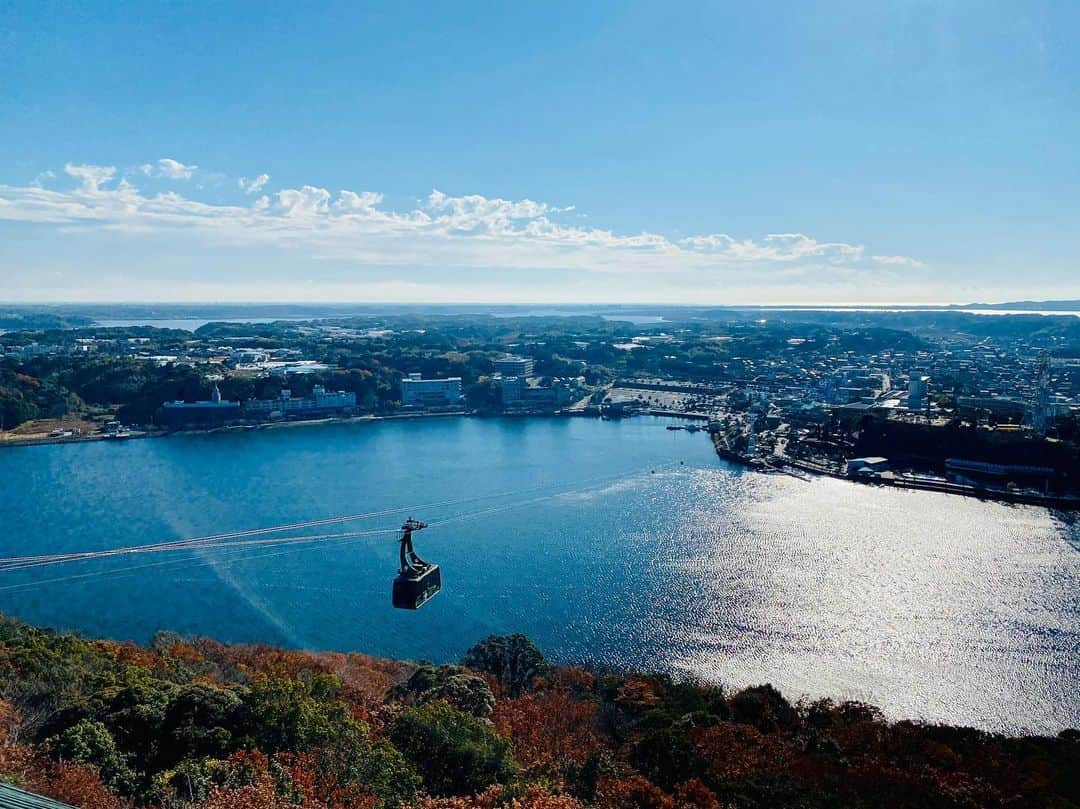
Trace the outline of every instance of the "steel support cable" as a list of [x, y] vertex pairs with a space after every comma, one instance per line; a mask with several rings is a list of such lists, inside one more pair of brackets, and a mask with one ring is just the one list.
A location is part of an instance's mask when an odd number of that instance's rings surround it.
[[[298, 551], [303, 547], [291, 547], [280, 550], [253, 555], [244, 552], [249, 548], [240, 549], [225, 557], [196, 562], [188, 558], [147, 563], [108, 570], [83, 573], [9, 585], [0, 586], [0, 592], [24, 590], [46, 585], [90, 578], [100, 579], [144, 569], [182, 565], [196, 567], [252, 561]], [[350, 532], [333, 535], [317, 535], [313, 537], [291, 537], [249, 541], [242, 544], [280, 544], [285, 543], [299, 545], [334, 538], [342, 544], [348, 544], [371, 535], [391, 533], [396, 535], [399, 529], [381, 529], [368, 532]], [[533, 503], [583, 491], [589, 487], [585, 486], [510, 504], [506, 504], [448, 517], [429, 524], [433, 526], [521, 507]], [[204, 545], [206, 549], [228, 554], [238, 543]], [[621, 475], [616, 477], [634, 477]]]
[[[42, 561], [65, 561], [97, 558], [102, 552], [117, 553], [140, 552], [151, 549], [171, 549], [241, 537], [295, 530], [334, 523], [365, 519], [392, 514], [451, 505], [462, 505], [487, 499], [495, 499], [547, 488], [558, 485], [549, 483], [518, 490], [495, 493], [468, 498], [450, 499], [411, 506], [398, 507], [352, 515], [346, 515], [264, 528], [246, 530], [150, 544], [98, 551], [64, 553], [0, 558], [0, 572], [9, 569], [20, 569], [23, 563]], [[579, 481], [590, 485], [599, 480], [623, 477], [622, 472]]]
[[[198, 545], [205, 543], [270, 533], [276, 533], [313, 527], [339, 522], [354, 521], [408, 511], [412, 507], [404, 507], [376, 511], [353, 515], [347, 515], [276, 526], [210, 535], [199, 537], [105, 550], [118, 553], [127, 552], [137, 552], [153, 549], [181, 549], [187, 546]], [[103, 551], [90, 551], [0, 558], [0, 571], [28, 562], [45, 561], [64, 561], [97, 557]], [[462, 501], [448, 500], [439, 502], [420, 505], [417, 509], [457, 504]], [[487, 497], [506, 496], [508, 495], [490, 495]]]
[[[281, 550], [253, 555], [245, 554], [243, 549], [225, 557], [195, 561], [188, 558], [151, 562], [103, 571], [96, 571], [57, 577], [29, 582], [0, 586], [0, 592], [32, 589], [39, 586], [89, 578], [100, 579], [125, 574], [143, 569], [186, 565], [190, 567], [200, 567], [241, 562], [276, 556], [303, 550], [299, 547], [292, 547]], [[215, 547], [216, 550], [227, 552], [229, 547]], [[360, 538], [342, 540], [343, 545]], [[396, 528], [391, 531], [396, 534]]]
[[[189, 559], [169, 560], [59, 577], [16, 584], [0, 586], [0, 592], [27, 589], [43, 585], [88, 578], [104, 578], [143, 569], [187, 564], [194, 567], [212, 565], [217, 563], [226, 564], [275, 556], [304, 549], [300, 548], [287, 548], [286, 550], [250, 556], [240, 552], [228, 555], [223, 559], [212, 559], [200, 562], [193, 562]], [[239, 545], [253, 545], [304, 544], [335, 539], [344, 544], [372, 535], [400, 533], [398, 528], [359, 532], [350, 532], [335, 534], [255, 540], [248, 540], [236, 543], [214, 544], [203, 546], [209, 550], [226, 553]], [[565, 493], [560, 492], [546, 497], [536, 498], [519, 503], [500, 506], [452, 516], [431, 524], [435, 525], [488, 514], [530, 504], [542, 500], [560, 496]], [[201, 548], [180, 548], [176, 550], [198, 550]]]
[[[171, 542], [79, 553], [0, 559], [0, 572], [20, 570], [70, 562], [107, 558], [114, 556], [202, 549], [225, 549], [241, 546], [303, 543], [397, 533], [398, 529], [377, 529], [366, 531], [295, 537], [285, 537], [248, 540], [243, 538], [255, 535], [371, 517], [450, 504], [460, 504], [510, 496], [514, 491], [457, 500], [441, 501], [413, 507], [397, 508], [346, 517], [329, 518], [266, 529], [255, 529]], [[546, 500], [583, 491], [602, 480], [632, 477], [621, 474], [601, 476], [585, 481], [587, 485], [555, 492], [538, 497], [452, 516], [429, 523], [433, 526], [521, 507]], [[516, 493], [548, 488], [551, 484], [516, 491]]]
[[[224, 550], [236, 547], [302, 543], [400, 533], [398, 527], [365, 531], [257, 539], [239, 539], [235, 541], [208, 541], [197, 544], [189, 544], [179, 547], [144, 546], [85, 553], [73, 559], [48, 559], [7, 566], [4, 570], [23, 570], [65, 563], [71, 561], [86, 561], [124, 555], [132, 555], [140, 553], [159, 553], [203, 549]], [[451, 516], [434, 522], [429, 525], [439, 525], [450, 522], [521, 507], [574, 492], [555, 493], [522, 501]]]
[[341, 538], [354, 538], [375, 535], [397, 534], [400, 529], [394, 528], [368, 530], [307, 536], [252, 539], [241, 539], [230, 542], [222, 542], [218, 541], [187, 545], [180, 547], [146, 547], [105, 551], [81, 555], [75, 559], [56, 559], [31, 562], [6, 567], [3, 571], [22, 570], [65, 563], [72, 561], [86, 561], [124, 555], [131, 555], [143, 553], [159, 553], [206, 549], [226, 549], [235, 547], [298, 543]]

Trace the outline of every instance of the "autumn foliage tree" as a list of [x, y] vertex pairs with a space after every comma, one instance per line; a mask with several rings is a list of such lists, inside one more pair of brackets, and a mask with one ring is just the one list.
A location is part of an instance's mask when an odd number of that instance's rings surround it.
[[0, 779], [86, 809], [639, 809], [763, 809], [773, 807], [877, 809], [882, 806], [918, 809], [1066, 809], [1080, 805], [1080, 732], [1010, 738], [976, 730], [888, 720], [865, 703], [820, 701], [792, 704], [772, 685], [755, 686], [731, 693], [714, 684], [655, 674], [554, 666], [523, 636], [490, 637], [466, 653], [461, 665], [406, 664], [353, 654], [309, 653], [261, 645], [232, 645], [162, 633], [147, 647], [81, 638], [42, 630], [0, 616]]
[[603, 745], [597, 726], [598, 707], [594, 700], [576, 698], [563, 688], [500, 700], [491, 718], [502, 735], [513, 740], [515, 756], [522, 765], [538, 774], [566, 778], [576, 769], [580, 769]]

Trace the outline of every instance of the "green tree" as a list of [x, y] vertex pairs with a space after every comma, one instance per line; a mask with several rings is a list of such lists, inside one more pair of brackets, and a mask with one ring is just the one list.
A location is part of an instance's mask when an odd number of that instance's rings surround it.
[[416, 767], [428, 792], [437, 795], [469, 795], [477, 793], [494, 783], [505, 783], [517, 773], [518, 768], [512, 757], [510, 743], [498, 736], [491, 724], [472, 715], [455, 709], [444, 701], [439, 700], [405, 710], [391, 727], [390, 740]]
[[734, 721], [752, 725], [765, 734], [781, 729], [790, 729], [798, 720], [798, 714], [790, 703], [771, 683], [747, 688], [735, 694], [729, 701], [731, 717]]
[[670, 791], [678, 784], [703, 775], [705, 767], [703, 762], [690, 743], [682, 729], [665, 728], [647, 732], [631, 749], [630, 760], [649, 780]]
[[152, 770], [158, 760], [163, 721], [167, 705], [178, 689], [176, 685], [150, 677], [145, 670], [132, 667], [123, 672], [121, 684], [106, 686], [86, 697], [75, 701], [49, 718], [41, 735], [57, 735], [84, 720], [98, 722], [107, 728], [120, 751], [126, 755], [135, 769], [144, 773]]
[[339, 746], [315, 752], [316, 761], [323, 774], [324, 780], [344, 788], [354, 784], [362, 786], [366, 792], [380, 799], [386, 809], [409, 806], [415, 802], [421, 780], [416, 770], [399, 750], [390, 742], [384, 739], [372, 742], [364, 741], [352, 746]]
[[515, 633], [507, 636], [491, 635], [467, 651], [461, 662], [466, 667], [491, 674], [507, 687], [513, 697], [517, 697], [532, 684], [535, 679], [547, 669], [547, 663], [541, 651], [524, 635]]
[[187, 757], [207, 757], [224, 758], [238, 746], [237, 736], [241, 729], [244, 708], [242, 696], [235, 691], [200, 683], [183, 686], [172, 698], [165, 709], [161, 724], [159, 766], [172, 766]]
[[245, 698], [248, 715], [249, 730], [254, 746], [265, 752], [291, 751], [298, 752], [321, 748], [359, 744], [367, 739], [367, 730], [364, 724], [354, 718], [347, 704], [334, 698], [341, 683], [335, 675], [318, 675], [307, 680], [297, 680], [280, 677], [257, 676]]
[[45, 745], [53, 757], [59, 760], [88, 765], [98, 770], [102, 779], [111, 790], [123, 794], [131, 794], [135, 783], [135, 774], [122, 753], [118, 750], [115, 740], [105, 725], [100, 722], [89, 720], [83, 720], [61, 733], [48, 739]]
[[482, 717], [489, 716], [495, 706], [495, 697], [486, 681], [474, 671], [463, 667], [446, 665], [436, 667], [426, 663], [420, 665], [407, 681], [394, 689], [392, 696], [416, 703], [422, 703], [440, 699], [444, 700], [457, 709]]

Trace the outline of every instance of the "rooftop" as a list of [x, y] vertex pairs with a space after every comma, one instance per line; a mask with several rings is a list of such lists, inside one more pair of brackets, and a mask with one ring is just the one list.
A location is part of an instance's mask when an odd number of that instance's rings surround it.
[[71, 805], [52, 800], [14, 787], [0, 782], [0, 809], [74, 809]]

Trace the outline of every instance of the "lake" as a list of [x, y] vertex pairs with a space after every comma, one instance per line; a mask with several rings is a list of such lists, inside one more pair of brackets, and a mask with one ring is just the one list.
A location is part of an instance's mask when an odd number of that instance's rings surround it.
[[433, 523], [416, 537], [419, 554], [441, 564], [445, 590], [419, 612], [394, 611], [388, 598], [397, 563], [397, 539], [389, 533], [295, 545], [249, 546], [101, 559], [0, 573], [0, 610], [31, 622], [109, 637], [145, 641], [158, 629], [315, 649], [360, 650], [379, 655], [450, 662], [488, 633], [525, 632], [553, 659], [671, 671], [737, 686], [771, 681], [792, 698], [803, 694], [865, 699], [894, 717], [923, 718], [999, 730], [1057, 731], [1080, 723], [1080, 530], [1074, 518], [1040, 509], [820, 479], [811, 481], [741, 471], [716, 458], [707, 435], [664, 430], [666, 420], [645, 417], [613, 422], [584, 419], [420, 419], [286, 428], [145, 440], [8, 448], [0, 452], [0, 556], [104, 549], [390, 509], [397, 513], [293, 533], [394, 529], [408, 515]]

